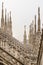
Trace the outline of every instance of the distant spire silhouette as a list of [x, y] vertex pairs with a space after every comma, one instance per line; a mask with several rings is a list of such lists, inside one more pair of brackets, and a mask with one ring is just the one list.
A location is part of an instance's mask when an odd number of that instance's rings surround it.
[[35, 35], [36, 33], [36, 14], [35, 16]]
[[11, 14], [11, 10], [10, 13], [10, 32], [12, 36], [12, 25]]
[[11, 21], [11, 10], [10, 12], [10, 23]]
[[6, 14], [7, 10], [5, 8], [5, 32], [7, 29], [7, 15]]
[[4, 13], [3, 6], [4, 3], [2, 1], [2, 18], [4, 18], [4, 14], [3, 16]]
[[2, 3], [2, 12], [1, 23], [1, 28], [4, 29], [4, 14], [3, 5], [3, 1]]
[[27, 38], [29, 38], [28, 42], [31, 43], [31, 23], [29, 26], [29, 37]]
[[26, 44], [26, 25], [24, 25], [24, 44]]
[[6, 12], [7, 10], [5, 8], [5, 26], [6, 24]]
[[38, 7], [38, 31], [40, 31], [40, 7]]

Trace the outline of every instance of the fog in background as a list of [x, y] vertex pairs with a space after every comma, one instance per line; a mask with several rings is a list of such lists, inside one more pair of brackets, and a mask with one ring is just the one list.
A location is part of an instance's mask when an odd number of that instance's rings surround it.
[[[1, 21], [1, 12], [2, 6], [2, 2], [4, 2], [4, 10], [6, 7], [7, 11], [7, 15], [8, 14], [10, 10], [12, 13], [12, 24], [13, 36], [20, 41], [23, 41], [24, 29], [24, 25], [26, 25], [27, 37], [28, 39], [29, 27], [29, 26], [32, 21], [33, 19], [34, 21], [34, 16], [35, 14], [38, 15], [38, 7], [40, 7], [41, 19], [42, 24], [43, 22], [43, 0], [0, 0], [0, 23]], [[5, 13], [5, 10], [4, 11]]]

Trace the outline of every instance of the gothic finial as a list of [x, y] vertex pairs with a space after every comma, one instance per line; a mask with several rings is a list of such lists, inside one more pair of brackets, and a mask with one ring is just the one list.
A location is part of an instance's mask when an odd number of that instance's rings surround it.
[[5, 24], [6, 22], [6, 12], [7, 10], [5, 8]]
[[6, 18], [7, 20], [6, 16], [6, 12], [7, 10], [5, 8], [5, 25], [4, 23], [5, 27], [5, 29], [4, 27], [6, 33], [7, 30], [7, 22]]
[[3, 5], [4, 3], [2, 1], [2, 8], [3, 10]]
[[35, 16], [35, 35], [36, 33], [36, 14]]
[[38, 7], [38, 31], [40, 31], [40, 7]]
[[8, 23], [9, 21], [9, 12], [8, 14]]
[[24, 25], [24, 44], [26, 44], [26, 25]]
[[4, 31], [4, 14], [3, 5], [3, 1], [2, 3], [2, 10], [1, 21], [1, 27]]
[[40, 7], [38, 7], [38, 16], [40, 13]]
[[8, 23], [7, 21], [8, 28], [10, 24], [9, 19], [9, 12], [8, 14]]
[[8, 24], [9, 32], [8, 32], [11, 36], [12, 34], [12, 28], [11, 17], [11, 11], [10, 13], [10, 17], [8, 12]]
[[3, 11], [3, 5], [4, 3], [2, 1], [2, 18], [4, 13], [3, 14], [4, 9]]
[[5, 16], [7, 11], [5, 7]]
[[10, 23], [11, 21], [11, 10], [10, 12]]
[[26, 32], [26, 25], [24, 25], [24, 29]]
[[35, 16], [35, 23], [36, 21], [36, 14]]

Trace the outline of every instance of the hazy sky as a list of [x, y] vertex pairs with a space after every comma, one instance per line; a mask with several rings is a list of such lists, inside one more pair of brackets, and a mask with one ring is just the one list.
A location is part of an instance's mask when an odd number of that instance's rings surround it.
[[12, 15], [12, 22], [13, 32], [13, 36], [19, 40], [22, 41], [23, 40], [24, 30], [24, 25], [28, 26], [26, 27], [27, 31], [26, 29], [27, 33], [27, 38], [28, 36], [29, 30], [29, 26], [32, 21], [33, 19], [34, 21], [34, 16], [35, 14], [38, 15], [38, 6], [40, 6], [41, 13], [40, 11], [41, 15], [41, 23], [43, 20], [43, 0], [0, 0], [0, 19], [1, 17], [1, 10], [2, 2], [4, 2], [4, 8], [8, 9], [7, 10], [7, 14], [11, 9]]

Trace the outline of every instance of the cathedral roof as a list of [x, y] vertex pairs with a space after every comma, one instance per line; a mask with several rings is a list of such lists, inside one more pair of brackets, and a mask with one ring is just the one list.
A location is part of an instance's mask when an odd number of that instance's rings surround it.
[[[36, 51], [36, 50], [35, 46], [33, 49], [33, 45], [29, 44], [26, 44], [26, 46], [23, 46], [25, 45], [20, 42], [18, 41], [20, 40], [18, 40], [14, 37], [13, 36], [8, 34], [8, 33], [5, 32], [0, 29], [0, 38], [2, 38], [4, 42], [5, 41], [10, 41], [8, 42], [9, 44], [10, 45], [20, 53], [22, 53], [24, 57], [29, 58], [31, 58], [33, 61], [35, 59], [36, 60], [38, 56], [38, 53], [37, 55], [38, 51]], [[39, 47], [38, 48], [39, 50]]]

